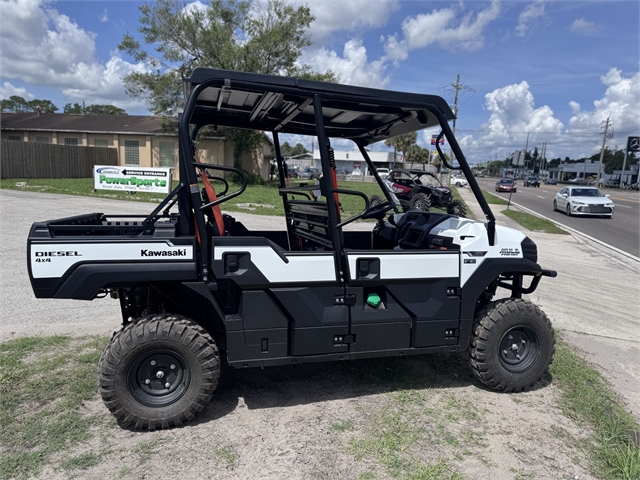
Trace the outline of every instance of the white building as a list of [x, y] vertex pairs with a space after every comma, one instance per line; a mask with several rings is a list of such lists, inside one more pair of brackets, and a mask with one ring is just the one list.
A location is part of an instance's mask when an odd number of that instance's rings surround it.
[[[340, 150], [335, 150], [334, 152], [336, 163], [336, 168], [339, 173], [350, 173], [354, 170], [358, 170], [362, 171], [364, 175], [369, 175], [368, 166], [359, 150], [346, 151]], [[394, 159], [394, 152], [367, 152], [369, 156], [376, 168], [387, 168], [392, 169], [395, 163], [402, 163], [402, 156], [396, 154]], [[313, 160], [315, 168], [321, 168], [320, 152], [316, 150], [313, 154]]]

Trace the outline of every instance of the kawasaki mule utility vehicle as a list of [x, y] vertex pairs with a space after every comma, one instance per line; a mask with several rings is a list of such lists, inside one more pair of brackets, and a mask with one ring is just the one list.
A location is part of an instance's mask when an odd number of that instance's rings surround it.
[[[538, 265], [536, 245], [522, 233], [497, 225], [447, 122], [455, 117], [445, 101], [437, 96], [393, 92], [282, 77], [198, 68], [184, 82], [187, 100], [179, 122], [180, 184], [146, 217], [93, 213], [33, 224], [28, 241], [28, 266], [36, 297], [91, 300], [109, 294], [120, 301], [123, 326], [106, 348], [100, 362], [100, 391], [106, 405], [122, 425], [142, 429], [167, 428], [190, 419], [209, 402], [217, 386], [222, 359], [237, 368], [446, 352], [467, 352], [471, 369], [480, 381], [496, 391], [520, 391], [535, 384], [546, 371], [554, 353], [554, 336], [549, 320], [539, 308], [521, 297], [534, 291], [542, 276], [556, 276]], [[424, 211], [401, 212], [400, 206], [376, 171], [365, 147], [390, 137], [439, 125], [487, 218], [484, 223], [449, 214]], [[240, 169], [199, 162], [193, 146], [200, 128], [235, 127], [272, 133], [285, 218], [280, 231], [257, 231], [220, 212], [225, 202], [244, 193], [247, 178]], [[280, 153], [279, 136], [284, 133], [318, 137], [321, 160], [320, 198], [310, 194], [308, 185], [287, 184], [285, 163]], [[331, 140], [352, 140], [364, 157], [386, 200], [372, 207], [366, 195], [337, 184]], [[212, 178], [222, 178], [233, 172], [242, 183], [233, 191], [214, 191]], [[347, 195], [361, 198], [362, 211], [346, 219], [339, 204]], [[344, 227], [359, 219], [376, 219], [369, 231], [345, 231]], [[511, 295], [496, 301], [498, 287]]]

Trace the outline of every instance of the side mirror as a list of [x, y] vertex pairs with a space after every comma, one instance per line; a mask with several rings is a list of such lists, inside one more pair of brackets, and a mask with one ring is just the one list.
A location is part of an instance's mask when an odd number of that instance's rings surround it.
[[564, 193], [560, 195], [563, 196], [561, 197], [568, 198], [568, 195], [565, 193]]
[[606, 198], [610, 198], [610, 194], [606, 194], [605, 196]]

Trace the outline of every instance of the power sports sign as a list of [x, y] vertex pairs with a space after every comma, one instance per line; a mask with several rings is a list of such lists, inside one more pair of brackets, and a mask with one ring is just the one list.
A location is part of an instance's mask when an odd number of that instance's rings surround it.
[[135, 192], [168, 193], [171, 191], [171, 170], [168, 168], [145, 168], [126, 166], [121, 167], [117, 166], [94, 166], [94, 188], [102, 190], [113, 190]]

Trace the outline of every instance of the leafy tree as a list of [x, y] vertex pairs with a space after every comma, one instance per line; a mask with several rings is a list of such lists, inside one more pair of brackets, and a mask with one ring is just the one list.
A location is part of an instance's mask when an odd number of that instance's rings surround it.
[[412, 145], [416, 144], [417, 138], [417, 132], [411, 132], [406, 134], [395, 136], [384, 141], [385, 145], [389, 147], [392, 146], [394, 147], [394, 151], [398, 151], [402, 153], [406, 163], [406, 154], [409, 149]]
[[1, 106], [2, 111], [7, 112], [22, 113], [37, 112], [38, 110], [42, 113], [53, 113], [59, 109], [49, 100], [42, 100], [36, 99], [28, 101], [19, 96], [11, 96], [7, 99], [2, 99]]
[[405, 162], [410, 161], [412, 169], [414, 163], [425, 164], [429, 162], [430, 157], [430, 153], [428, 149], [423, 148], [416, 144], [409, 146], [406, 153]]
[[123, 109], [116, 107], [112, 105], [104, 105], [98, 104], [85, 106], [77, 103], [72, 104], [68, 102], [64, 107], [63, 112], [66, 114], [92, 114], [123, 115], [127, 115], [127, 112]]
[[[152, 112], [159, 115], [175, 115], [182, 105], [182, 76], [189, 76], [196, 66], [269, 74], [283, 74], [319, 80], [336, 81], [333, 72], [313, 73], [310, 66], [297, 63], [303, 49], [311, 44], [307, 31], [314, 18], [307, 6], [294, 7], [281, 0], [212, 0], [206, 6], [188, 3], [184, 0], [158, 0], [140, 6], [139, 30], [146, 44], [156, 50], [145, 49], [131, 34], [126, 34], [118, 47], [138, 61], [145, 61], [151, 68], [151, 72], [134, 72], [124, 77], [125, 87], [129, 96], [144, 98]], [[240, 164], [241, 154], [263, 137], [249, 131], [230, 135], [235, 153], [235, 163]]]
[[288, 158], [306, 153], [308, 153], [308, 151], [301, 143], [297, 143], [293, 148], [288, 142], [284, 142], [281, 146], [281, 153], [284, 158]]

